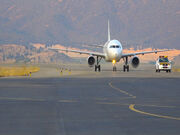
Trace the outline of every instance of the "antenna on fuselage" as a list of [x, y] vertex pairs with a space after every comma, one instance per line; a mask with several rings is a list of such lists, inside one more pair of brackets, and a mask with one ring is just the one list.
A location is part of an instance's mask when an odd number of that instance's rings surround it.
[[110, 28], [109, 19], [108, 22], [108, 41], [112, 40], [110, 38]]

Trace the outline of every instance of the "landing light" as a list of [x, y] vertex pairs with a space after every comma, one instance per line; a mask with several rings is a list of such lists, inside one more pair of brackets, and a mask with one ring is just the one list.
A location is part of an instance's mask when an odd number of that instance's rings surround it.
[[113, 60], [112, 63], [115, 64], [116, 62], [116, 60]]

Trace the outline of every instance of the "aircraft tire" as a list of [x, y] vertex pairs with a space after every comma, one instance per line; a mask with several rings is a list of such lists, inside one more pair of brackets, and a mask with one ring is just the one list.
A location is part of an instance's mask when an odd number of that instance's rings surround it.
[[95, 64], [95, 72], [97, 72], [97, 66]]
[[126, 69], [125, 64], [123, 67], [123, 70], [125, 73]]
[[129, 72], [129, 65], [124, 65], [123, 67], [123, 71], [126, 72], [126, 71]]
[[100, 73], [101, 69], [101, 66], [99, 64], [98, 66], [98, 70]]
[[113, 72], [116, 72], [117, 70], [115, 66], [113, 66]]
[[129, 72], [129, 64], [127, 67], [127, 72]]

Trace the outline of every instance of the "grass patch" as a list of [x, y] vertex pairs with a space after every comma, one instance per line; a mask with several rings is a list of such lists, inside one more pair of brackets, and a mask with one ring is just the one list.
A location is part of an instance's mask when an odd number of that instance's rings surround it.
[[173, 72], [180, 72], [180, 68], [173, 68], [173, 70], [172, 68]]
[[0, 67], [0, 77], [16, 76], [31, 76], [31, 74], [39, 71], [41, 69], [38, 67], [30, 66], [28, 67], [24, 66], [22, 67]]

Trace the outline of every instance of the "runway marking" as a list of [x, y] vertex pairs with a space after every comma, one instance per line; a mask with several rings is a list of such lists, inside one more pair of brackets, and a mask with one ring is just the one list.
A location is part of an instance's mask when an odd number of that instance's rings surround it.
[[0, 97], [0, 100], [8, 100], [21, 101], [35, 101], [42, 102], [47, 101], [43, 99], [39, 99], [25, 98], [12, 98], [4, 97]]
[[142, 114], [156, 117], [168, 119], [179, 120], [180, 120], [180, 118], [176, 117], [168, 116], [155, 114], [151, 113], [145, 112], [135, 109], [135, 104], [130, 104], [129, 107], [129, 109], [135, 112]]
[[137, 104], [135, 105], [141, 106], [152, 107], [165, 108], [179, 108], [175, 106], [169, 106], [157, 105], [153, 105], [141, 104]]
[[[12, 98], [4, 97], [0, 97], [0, 100], [5, 100], [18, 101], [30, 101], [43, 102], [48, 101], [44, 99], [40, 99], [26, 98]], [[56, 102], [70, 103], [74, 103], [79, 101], [73, 100], [59, 100]]]
[[[137, 104], [135, 105], [141, 106], [152, 107], [165, 108], [178, 108], [175, 106], [170, 106], [156, 105], [151, 105], [141, 104]], [[96, 103], [101, 104], [114, 105], [121, 105], [128, 106], [132, 105], [127, 103], [126, 105], [126, 103], [122, 104], [123, 103], [109, 102], [98, 102]]]
[[110, 105], [118, 105], [125, 106], [129, 106], [131, 104], [123, 104], [119, 103], [107, 102], [97, 102], [97, 104], [101, 104]]
[[107, 98], [95, 98], [95, 100], [103, 101], [107, 100]]
[[109, 86], [114, 89], [126, 95], [127, 95], [132, 98], [136, 98], [137, 97], [127, 92], [116, 87], [112, 85], [112, 82], [109, 82]]
[[[129, 109], [135, 112], [146, 115], [157, 117], [166, 119], [179, 120], [180, 120], [180, 118], [178, 117], [168, 116], [155, 114], [151, 113], [145, 112], [135, 109], [135, 104], [123, 104], [115, 103], [106, 102], [102, 103], [102, 102], [100, 103], [99, 101], [99, 104], [103, 104], [116, 105], [123, 105], [127, 106], [125, 105], [129, 106]], [[124, 94], [129, 96], [129, 98], [134, 98], [135, 100], [136, 96], [133, 95], [128, 93], [129, 92], [127, 92], [116, 87], [112, 85], [112, 82], [110, 82], [109, 85], [110, 87]], [[178, 108], [175, 106], [168, 106], [154, 105], [150, 105], [136, 104], [137, 105], [141, 106], [154, 107], [158, 107], [173, 108]]]
[[74, 100], [60, 100], [57, 102], [66, 103], [75, 103], [79, 101]]

